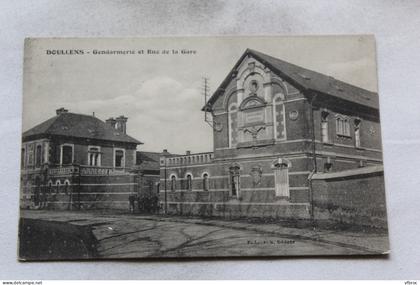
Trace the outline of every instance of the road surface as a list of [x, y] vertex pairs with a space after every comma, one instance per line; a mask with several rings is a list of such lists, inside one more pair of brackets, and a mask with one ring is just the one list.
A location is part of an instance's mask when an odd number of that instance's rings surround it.
[[[82, 227], [89, 230], [93, 235], [93, 240], [95, 248], [95, 257], [104, 258], [184, 257], [261, 256], [310, 255], [341, 255], [374, 253], [375, 251], [361, 245], [338, 239], [329, 232], [319, 232], [315, 233], [308, 229], [290, 230], [277, 225], [265, 225], [255, 226], [251, 224], [221, 221], [206, 222], [205, 220], [155, 216], [119, 215], [105, 215], [92, 213], [70, 212], [27, 211], [22, 213], [22, 217], [26, 219], [35, 219]], [[384, 239], [384, 234], [369, 237], [382, 243]], [[52, 239], [50, 247], [57, 248]], [[92, 246], [87, 243], [86, 247]]]

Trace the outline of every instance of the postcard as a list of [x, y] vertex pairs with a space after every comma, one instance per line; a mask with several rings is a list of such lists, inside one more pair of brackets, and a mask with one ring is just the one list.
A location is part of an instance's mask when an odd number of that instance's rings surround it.
[[379, 101], [377, 90], [376, 49], [374, 36], [366, 35], [343, 36], [249, 37], [87, 38], [29, 38], [25, 40], [24, 65], [19, 238], [19, 261], [137, 258], [192, 258], [351, 255], [381, 255], [389, 253]]

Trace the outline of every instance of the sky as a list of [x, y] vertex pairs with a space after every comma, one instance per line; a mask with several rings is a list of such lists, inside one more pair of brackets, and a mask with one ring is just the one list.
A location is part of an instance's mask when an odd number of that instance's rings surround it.
[[[204, 121], [204, 114], [200, 110], [205, 103], [202, 91], [203, 77], [209, 77], [210, 94], [217, 88], [246, 49], [250, 48], [306, 68], [317, 71], [371, 91], [377, 91], [377, 79], [375, 45], [374, 38], [369, 36], [300, 36], [298, 37], [206, 37], [172, 38], [70, 39], [29, 39], [25, 43], [23, 98], [23, 131], [27, 130], [51, 117], [55, 116], [55, 110], [63, 107], [74, 113], [93, 114], [103, 120], [121, 115], [128, 117], [127, 134], [145, 143], [137, 150], [160, 151], [167, 148], [169, 152], [182, 154], [187, 150], [194, 152], [212, 151], [213, 145], [212, 130]], [[135, 54], [118, 55], [114, 54], [101, 55], [93, 54], [94, 50], [115, 50], [122, 51], [133, 50]], [[83, 50], [84, 54], [51, 55], [46, 53], [70, 50]], [[159, 51], [159, 54], [147, 54], [148, 50]], [[196, 52], [185, 54], [182, 50]]]

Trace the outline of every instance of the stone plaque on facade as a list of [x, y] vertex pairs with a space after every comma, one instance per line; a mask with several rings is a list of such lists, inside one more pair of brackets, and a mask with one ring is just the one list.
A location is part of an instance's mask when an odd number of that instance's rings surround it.
[[248, 110], [247, 112], [244, 112], [245, 118], [245, 125], [249, 125], [253, 124], [264, 123], [264, 111], [263, 109], [259, 109], [257, 110], [251, 110], [253, 111]]

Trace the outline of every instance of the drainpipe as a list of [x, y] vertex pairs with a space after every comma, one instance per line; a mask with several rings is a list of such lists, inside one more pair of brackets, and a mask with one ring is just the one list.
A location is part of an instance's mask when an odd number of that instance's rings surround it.
[[309, 175], [308, 178], [309, 185], [310, 205], [310, 217], [312, 225], [315, 229], [314, 205], [314, 197], [313, 192], [312, 179], [313, 175], [317, 172], [316, 149], [315, 134], [315, 127], [314, 112], [313, 103], [317, 97], [317, 93], [311, 97], [310, 104], [311, 125], [312, 131], [311, 130], [312, 136], [312, 149], [313, 165], [313, 169]]
[[313, 196], [312, 178], [316, 171], [314, 170], [312, 170], [308, 177], [309, 186], [310, 202], [310, 216], [311, 222], [314, 228], [315, 222], [314, 213]]
[[77, 165], [78, 169], [78, 191], [77, 195], [78, 205], [78, 209], [80, 212], [81, 208], [81, 196], [80, 198], [81, 192], [80, 194], [81, 190], [81, 169], [80, 165]]
[[164, 151], [165, 154], [163, 155], [164, 157], [164, 191], [165, 189], [164, 196], [164, 214], [167, 215], [167, 160], [165, 150]]
[[316, 172], [317, 172], [316, 150], [315, 133], [315, 125], [314, 114], [313, 103], [315, 100], [317, 96], [316, 94], [311, 98], [310, 105], [311, 124], [312, 132], [311, 130], [312, 135], [312, 139], [311, 137], [312, 143], [312, 147], [313, 165], [313, 171]]
[[71, 175], [71, 187], [69, 187], [70, 189], [69, 206], [70, 207], [68, 207], [71, 212], [73, 209], [73, 193], [74, 187], [75, 183], [74, 185], [75, 177], [74, 170], [73, 168]]

